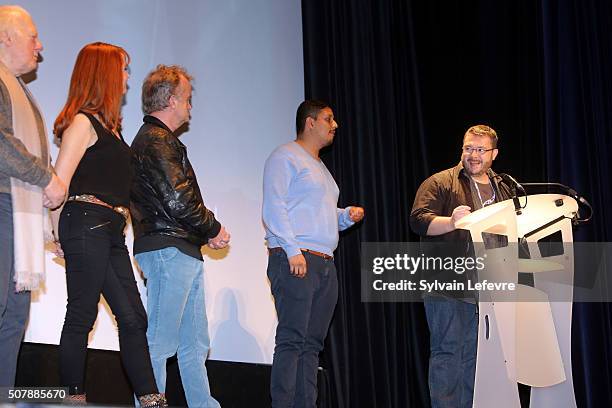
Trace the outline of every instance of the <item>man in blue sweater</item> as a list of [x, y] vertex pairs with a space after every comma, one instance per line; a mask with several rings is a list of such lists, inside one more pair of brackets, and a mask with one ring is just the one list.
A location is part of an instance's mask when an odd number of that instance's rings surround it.
[[332, 176], [319, 157], [320, 150], [332, 143], [338, 126], [331, 108], [325, 103], [318, 101], [304, 101], [298, 108], [296, 117], [297, 139], [274, 150], [266, 162], [264, 172], [263, 219], [269, 251], [268, 275], [278, 317], [278, 323], [271, 379], [272, 407], [315, 407], [317, 398], [316, 377], [318, 365], [318, 355], [322, 348], [337, 300], [338, 285], [333, 253], [337, 246], [339, 236], [338, 231], [346, 229], [363, 218], [364, 210], [358, 207], [337, 208], [339, 190]]

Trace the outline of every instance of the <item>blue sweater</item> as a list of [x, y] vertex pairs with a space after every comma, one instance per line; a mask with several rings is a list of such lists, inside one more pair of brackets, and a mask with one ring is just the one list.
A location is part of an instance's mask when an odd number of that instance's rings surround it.
[[275, 149], [267, 160], [264, 168], [263, 189], [263, 221], [269, 248], [281, 247], [289, 257], [302, 253], [299, 249], [308, 249], [332, 255], [337, 246], [339, 237], [338, 231], [346, 229], [353, 224], [349, 216], [349, 207], [342, 209], [337, 208], [339, 189], [332, 176], [322, 161], [315, 159], [296, 142], [290, 142]]

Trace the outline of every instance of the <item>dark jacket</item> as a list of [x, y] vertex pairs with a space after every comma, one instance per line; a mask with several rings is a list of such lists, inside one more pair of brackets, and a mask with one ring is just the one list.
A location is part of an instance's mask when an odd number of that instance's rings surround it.
[[141, 127], [132, 144], [134, 179], [131, 194], [135, 240], [150, 235], [158, 235], [187, 240], [190, 243], [199, 247], [205, 244], [219, 233], [221, 226], [212, 212], [205, 207], [193, 169], [187, 157], [186, 147], [163, 122], [152, 116], [145, 116]]
[[[412, 230], [420, 236], [422, 240], [431, 241], [470, 241], [470, 233], [465, 230], [457, 230], [438, 236], [426, 236], [427, 231], [432, 220], [437, 216], [451, 216], [454, 209], [461, 205], [467, 205], [474, 211], [479, 208], [475, 200], [470, 183], [470, 178], [464, 170], [461, 162], [457, 166], [439, 172], [431, 176], [422, 183], [417, 192], [410, 216], [410, 225]], [[504, 184], [498, 183], [495, 172], [489, 169], [488, 174], [496, 194], [496, 203], [513, 197], [510, 189]]]
[[[432, 220], [438, 216], [451, 216], [454, 209], [461, 205], [467, 205], [474, 211], [482, 207], [471, 186], [471, 180], [460, 162], [458, 165], [435, 174], [431, 176], [422, 183], [417, 192], [410, 216], [410, 225], [413, 231], [421, 237], [421, 251], [429, 256], [445, 258], [449, 257], [453, 258], [469, 256], [475, 256], [469, 231], [460, 229], [436, 236], [427, 236], [427, 231]], [[465, 283], [469, 279], [476, 280], [476, 272], [468, 270], [465, 274], [458, 274], [453, 271], [439, 271], [426, 277], [431, 280], [435, 279], [445, 282], [456, 282]], [[512, 197], [510, 190], [505, 184], [498, 183], [495, 173], [489, 168], [488, 173], [496, 197], [495, 202], [503, 201]], [[467, 290], [465, 291], [435, 291], [439, 294], [460, 299], [473, 303], [477, 294]], [[493, 237], [487, 239], [504, 240], [501, 238]]]

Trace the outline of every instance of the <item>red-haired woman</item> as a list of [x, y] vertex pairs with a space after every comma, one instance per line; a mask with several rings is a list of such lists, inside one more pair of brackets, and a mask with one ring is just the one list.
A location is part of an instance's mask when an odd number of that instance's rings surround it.
[[69, 187], [69, 196], [59, 218], [59, 238], [65, 258], [68, 300], [66, 314], [60, 342], [60, 384], [69, 388], [70, 400], [74, 402], [85, 402], [84, 376], [88, 336], [97, 317], [99, 297], [103, 294], [117, 320], [121, 359], [135, 393], [143, 407], [166, 406], [164, 396], [158, 393], [151, 365], [146, 337], [147, 317], [139, 295], [123, 233], [129, 213], [129, 195], [132, 176], [130, 148], [121, 136], [121, 104], [127, 87], [129, 55], [121, 47], [98, 42], [84, 46], [78, 55], [72, 75], [67, 102], [54, 124], [54, 133], [61, 143], [56, 169], [57, 174]]

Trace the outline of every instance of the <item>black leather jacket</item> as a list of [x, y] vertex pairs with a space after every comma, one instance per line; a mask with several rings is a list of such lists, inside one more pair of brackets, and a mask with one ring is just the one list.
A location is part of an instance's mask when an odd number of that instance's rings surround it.
[[162, 235], [184, 239], [195, 245], [202, 246], [219, 233], [221, 226], [212, 212], [205, 207], [193, 169], [187, 157], [186, 147], [163, 122], [152, 116], [144, 116], [144, 122], [132, 144], [132, 161], [134, 168], [134, 180], [131, 191], [132, 209], [132, 217], [134, 221], [134, 233], [136, 239], [149, 234]]

